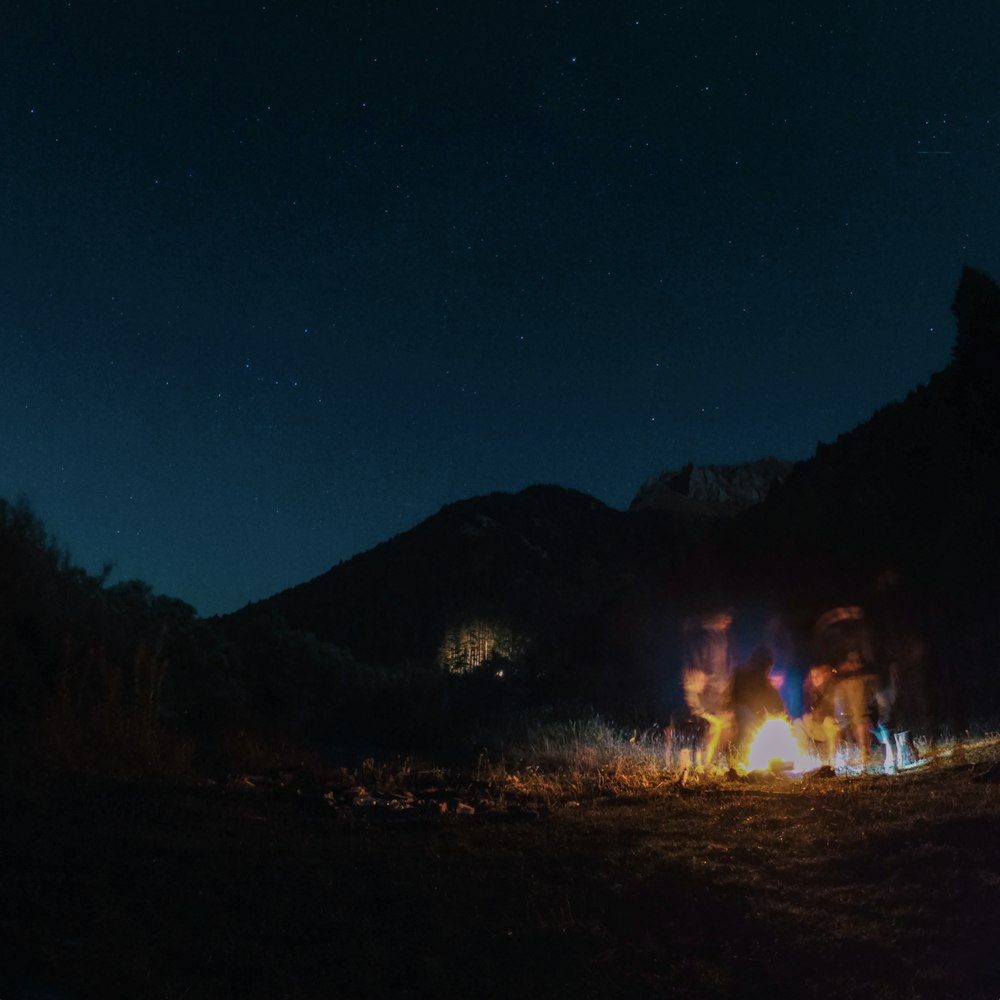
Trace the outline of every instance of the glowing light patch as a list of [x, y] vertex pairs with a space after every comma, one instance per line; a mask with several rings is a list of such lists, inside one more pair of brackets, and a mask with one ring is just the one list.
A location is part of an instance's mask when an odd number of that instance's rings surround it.
[[785, 717], [775, 716], [767, 719], [757, 731], [752, 741], [747, 754], [746, 769], [750, 771], [763, 770], [788, 771], [801, 773], [819, 767], [820, 763], [816, 758], [801, 749], [794, 735], [790, 722]]

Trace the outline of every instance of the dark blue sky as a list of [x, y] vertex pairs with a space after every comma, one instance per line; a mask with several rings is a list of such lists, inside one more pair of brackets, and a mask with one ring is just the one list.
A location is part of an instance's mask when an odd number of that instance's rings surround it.
[[467, 496], [555, 481], [624, 508], [646, 477], [688, 461], [732, 463], [770, 455], [800, 459], [945, 366], [954, 336], [948, 308], [963, 262], [1000, 276], [1000, 74], [995, 67], [1000, 8], [987, 2], [827, 3], [375, 2], [50, 3], [6, 4], [0, 47], [0, 496], [25, 495], [79, 563], [93, 572], [105, 561], [210, 615], [303, 581]]

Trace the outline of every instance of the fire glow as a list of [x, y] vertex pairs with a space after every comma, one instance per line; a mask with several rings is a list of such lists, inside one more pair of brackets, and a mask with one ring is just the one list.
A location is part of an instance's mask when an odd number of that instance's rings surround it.
[[746, 755], [745, 768], [749, 771], [765, 771], [801, 773], [819, 768], [821, 762], [814, 756], [803, 751], [794, 734], [789, 720], [781, 715], [767, 718], [754, 735]]

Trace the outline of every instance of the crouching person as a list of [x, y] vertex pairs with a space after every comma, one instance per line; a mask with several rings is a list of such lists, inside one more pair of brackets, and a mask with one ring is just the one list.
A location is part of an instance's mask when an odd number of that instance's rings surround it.
[[814, 751], [823, 765], [834, 767], [839, 730], [839, 726], [835, 714], [835, 676], [832, 666], [828, 664], [814, 664], [809, 670], [803, 685], [803, 714], [794, 727], [799, 744], [806, 750]]

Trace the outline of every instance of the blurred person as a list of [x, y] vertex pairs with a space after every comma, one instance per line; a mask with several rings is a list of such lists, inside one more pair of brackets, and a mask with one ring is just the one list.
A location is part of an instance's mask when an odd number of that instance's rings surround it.
[[831, 664], [835, 667], [845, 659], [850, 652], [857, 652], [865, 663], [873, 663], [874, 656], [869, 624], [864, 609], [856, 605], [831, 608], [818, 619], [813, 630], [813, 663]]
[[869, 763], [872, 726], [871, 704], [877, 685], [872, 666], [874, 662], [873, 644], [869, 622], [863, 608], [856, 605], [833, 607], [818, 618], [814, 629], [815, 663], [831, 664], [834, 672], [834, 714], [840, 730], [858, 750], [863, 768]]
[[670, 714], [668, 726], [664, 729], [665, 745], [665, 765], [669, 769], [675, 766], [682, 770], [703, 767], [706, 747], [710, 742], [712, 729], [710, 721], [690, 707], [689, 700], [697, 701], [704, 689], [705, 675], [700, 670], [684, 673], [680, 704], [675, 705]]
[[928, 651], [923, 632], [923, 619], [912, 584], [908, 583], [896, 568], [890, 566], [882, 570], [874, 580], [874, 590], [871, 596], [871, 618], [876, 647], [875, 661], [879, 666], [880, 680], [879, 723], [894, 733], [902, 733], [908, 742], [907, 732], [926, 730], [929, 724], [930, 714], [925, 688], [925, 674]]
[[766, 645], [758, 645], [747, 662], [737, 667], [734, 673], [732, 687], [732, 697], [736, 726], [736, 741], [740, 758], [745, 753], [754, 734], [769, 716], [786, 716], [786, 708], [779, 690], [784, 675], [772, 674], [774, 656]]
[[732, 694], [731, 690], [733, 670], [730, 637], [733, 615], [727, 611], [717, 611], [694, 622], [687, 623], [685, 629], [685, 659], [682, 674], [682, 683], [686, 708], [692, 720], [700, 720], [704, 726], [700, 751], [701, 767], [712, 769], [721, 748], [726, 752], [733, 735]]
[[833, 767], [839, 731], [836, 715], [835, 695], [836, 677], [832, 666], [826, 662], [810, 666], [803, 687], [802, 701], [804, 712], [795, 727], [800, 743], [805, 747], [814, 747], [822, 764]]
[[871, 721], [870, 702], [873, 696], [875, 684], [874, 674], [865, 663], [859, 651], [851, 649], [847, 652], [842, 660], [836, 665], [835, 714], [845, 727], [860, 753], [861, 763], [864, 768], [869, 763], [872, 726]]

